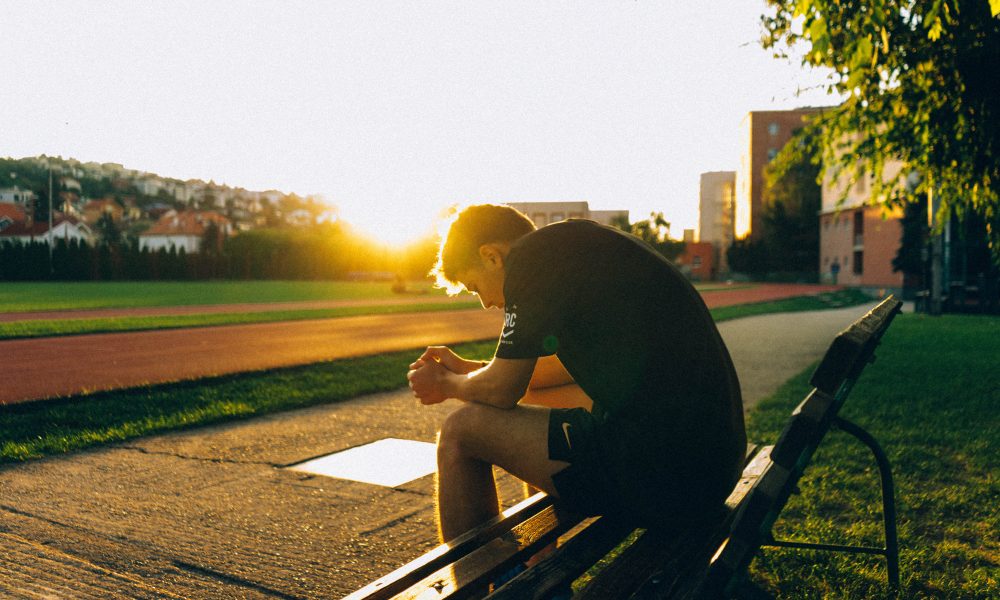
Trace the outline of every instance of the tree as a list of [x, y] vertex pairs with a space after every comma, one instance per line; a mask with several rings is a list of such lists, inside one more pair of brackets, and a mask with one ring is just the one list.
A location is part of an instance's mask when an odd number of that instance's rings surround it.
[[[1000, 101], [1000, 0], [766, 0], [773, 12], [762, 17], [764, 47], [783, 57], [790, 48], [804, 53], [803, 64], [829, 71], [828, 90], [846, 96], [844, 103], [818, 114], [804, 130], [803, 139], [815, 132], [814, 143], [788, 144], [776, 160], [781, 169], [797, 154], [820, 155], [835, 175], [842, 172], [854, 180], [865, 173], [884, 174], [887, 162], [896, 158], [907, 166], [896, 177], [875, 177], [872, 201], [911, 202], [929, 194], [939, 206], [937, 222], [948, 222], [947, 216], [973, 212], [990, 224], [994, 260], [1000, 263]], [[906, 180], [911, 171], [919, 175], [918, 180]]]
[[122, 241], [122, 234], [120, 229], [112, 217], [110, 213], [103, 213], [100, 217], [95, 226], [102, 245], [116, 247], [120, 245]]
[[670, 224], [665, 218], [662, 212], [658, 213], [651, 213], [649, 219], [630, 224], [626, 217], [617, 217], [612, 220], [611, 225], [639, 238], [651, 246], [666, 258], [671, 261], [675, 260], [684, 250], [684, 242], [670, 239], [669, 234]]
[[817, 273], [819, 266], [819, 212], [821, 208], [820, 168], [816, 161], [804, 159], [791, 164], [780, 173], [768, 166], [766, 172], [768, 183], [763, 194], [764, 218], [764, 231], [763, 240], [766, 246], [768, 269], [773, 271]]

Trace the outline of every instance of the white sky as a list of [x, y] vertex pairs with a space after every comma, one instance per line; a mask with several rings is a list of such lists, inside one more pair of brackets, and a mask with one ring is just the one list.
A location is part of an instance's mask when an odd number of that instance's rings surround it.
[[655, 210], [665, 212], [676, 236], [696, 226], [700, 172], [737, 169], [739, 120], [749, 111], [833, 103], [822, 91], [795, 93], [820, 81], [794, 64], [774, 59], [759, 46], [761, 1], [689, 2], [484, 2], [480, 1], [186, 2], [28, 2], [0, 0], [0, 156], [60, 155], [86, 161], [113, 162], [170, 177], [203, 179], [251, 189], [320, 194], [358, 226], [402, 233], [422, 230], [439, 210], [455, 202], [588, 200], [595, 209], [628, 208], [634, 221]]

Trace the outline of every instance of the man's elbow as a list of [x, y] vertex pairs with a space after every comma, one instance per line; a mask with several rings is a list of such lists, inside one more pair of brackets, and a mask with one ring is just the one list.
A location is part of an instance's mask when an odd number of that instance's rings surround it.
[[526, 390], [515, 388], [508, 386], [497, 386], [490, 392], [490, 404], [502, 409], [508, 410], [514, 408], [524, 396]]

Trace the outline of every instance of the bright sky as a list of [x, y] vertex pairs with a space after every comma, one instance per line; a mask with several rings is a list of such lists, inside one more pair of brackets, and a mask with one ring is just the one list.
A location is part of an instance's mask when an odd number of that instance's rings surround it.
[[85, 161], [114, 162], [169, 177], [210, 179], [236, 187], [321, 195], [359, 227], [381, 230], [383, 237], [411, 235], [426, 229], [440, 210], [452, 203], [585, 200], [595, 209], [628, 208], [636, 221], [655, 211], [664, 212], [676, 235], [697, 225], [699, 173], [737, 168], [739, 122], [748, 111], [833, 103], [822, 91], [795, 93], [821, 81], [795, 64], [774, 59], [759, 46], [761, 1], [712, 2], [596, 1], [589, 2], [379, 1], [294, 2], [230, 1], [27, 2], [0, 0], [3, 76], [0, 85], [0, 156], [60, 155]]

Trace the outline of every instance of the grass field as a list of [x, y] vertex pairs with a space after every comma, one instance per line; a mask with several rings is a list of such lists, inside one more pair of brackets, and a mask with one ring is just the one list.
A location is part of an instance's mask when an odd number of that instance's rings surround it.
[[[903, 587], [902, 598], [1000, 598], [1000, 413], [1000, 318], [967, 316], [928, 317], [908, 314], [896, 318], [877, 353], [878, 360], [865, 371], [840, 414], [869, 430], [888, 453], [896, 482]], [[800, 486], [803, 494], [793, 497], [774, 530], [777, 538], [881, 546], [881, 506], [877, 472], [868, 449], [846, 434], [831, 432], [819, 449]], [[885, 561], [860, 555], [769, 549], [752, 566], [752, 578], [780, 598], [884, 598]], [[809, 372], [804, 372], [755, 409], [748, 424], [749, 439], [773, 443], [790, 413], [808, 391]]]
[[[84, 319], [61, 319], [0, 322], [0, 340], [8, 339], [181, 328], [187, 328], [343, 317], [350, 316], [474, 308], [481, 305], [473, 296], [467, 296], [468, 302], [456, 304], [433, 301], [444, 296], [427, 295], [427, 303], [392, 306], [344, 307], [321, 309], [304, 309], [237, 313], [199, 314], [172, 316], [145, 316], [99, 317]], [[872, 299], [858, 290], [849, 289], [776, 301], [715, 308], [711, 312], [716, 322], [760, 314], [825, 309], [866, 303]]]
[[[59, 310], [178, 306], [306, 301], [376, 299], [399, 297], [392, 293], [388, 282], [300, 281], [213, 281], [203, 282], [154, 281], [146, 282], [6, 282], [0, 289], [0, 313]], [[426, 283], [408, 283], [408, 288], [443, 297], [446, 293]], [[698, 289], [742, 289], [753, 285], [698, 284]]]
[[[371, 299], [395, 297], [388, 282], [238, 281], [177, 282], [152, 281], [148, 282], [21, 282], [5, 283], [0, 289], [0, 312], [16, 312], [78, 309], [205, 305], [219, 304]], [[435, 296], [444, 296], [443, 290], [435, 290], [428, 284], [409, 284], [412, 288], [424, 290]]]

